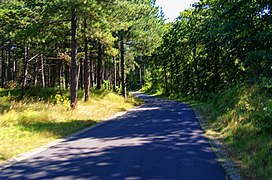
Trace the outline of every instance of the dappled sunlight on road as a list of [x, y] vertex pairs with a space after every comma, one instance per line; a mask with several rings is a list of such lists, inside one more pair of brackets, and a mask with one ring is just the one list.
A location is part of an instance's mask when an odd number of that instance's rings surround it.
[[218, 163], [211, 147], [199, 125], [191, 108], [182, 103], [164, 100], [140, 94], [138, 95], [145, 99], [146, 104], [136, 109], [130, 111], [124, 115], [82, 134], [71, 138], [61, 144], [51, 148], [46, 151], [5, 170], [1, 177], [8, 177], [13, 180], [19, 177], [23, 179], [41, 179], [45, 178], [49, 179], [53, 178], [72, 179], [170, 179], [204, 179], [224, 179], [225, 174], [221, 167]]
[[133, 111], [131, 112], [136, 111], [143, 111], [156, 110], [160, 109], [160, 107], [151, 107], [147, 108], [135, 108], [128, 111]]

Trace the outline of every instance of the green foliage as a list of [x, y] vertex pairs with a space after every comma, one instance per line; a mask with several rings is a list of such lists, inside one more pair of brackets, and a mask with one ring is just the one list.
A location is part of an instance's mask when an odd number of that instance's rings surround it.
[[253, 80], [260, 76], [265, 77], [271, 77], [271, 52], [271, 26], [267, 25], [271, 22], [271, 14], [269, 6], [266, 2], [260, 3], [256, 1], [245, 1], [231, 2], [208, 0], [195, 3], [193, 8], [182, 12], [179, 17], [174, 23], [170, 23], [163, 37], [163, 43], [154, 54], [152, 59], [152, 63], [149, 67], [154, 77], [150, 78], [154, 87], [163, 87], [167, 93], [181, 94], [194, 96], [200, 94], [207, 94], [211, 92], [220, 92], [227, 85], [234, 85], [238, 82], [246, 80]]
[[60, 94], [56, 94], [54, 97], [55, 103], [57, 104], [61, 104], [67, 107], [68, 109], [70, 106], [70, 102], [68, 98], [64, 97]]
[[[109, 0], [105, 1], [91, 0], [93, 1], [79, 0], [41, 1], [33, 0], [13, 0], [11, 1], [3, 1], [0, 5], [0, 24], [2, 28], [0, 30], [1, 46], [7, 53], [11, 53], [12, 58], [12, 62], [16, 60], [18, 66], [15, 73], [14, 84], [8, 84], [2, 80], [3, 87], [12, 88], [22, 83], [19, 74], [24, 74], [23, 71], [28, 68], [26, 72], [26, 86], [30, 86], [37, 83], [48, 86], [55, 86], [55, 81], [63, 79], [63, 74], [59, 77], [54, 74], [61, 70], [61, 67], [57, 70], [53, 59], [62, 60], [57, 66], [59, 67], [65, 65], [71, 68], [75, 72], [77, 62], [69, 63], [72, 59], [85, 59], [85, 43], [90, 57], [92, 57], [92, 64], [97, 62], [93, 59], [97, 53], [95, 50], [97, 44], [103, 45], [103, 58], [106, 57], [110, 59], [114, 57], [118, 58], [118, 45], [122, 40], [125, 45], [125, 53], [127, 72], [136, 68], [135, 57], [150, 56], [160, 44], [162, 39], [163, 20], [158, 14], [158, 8], [149, 0], [130, 1], [126, 0]], [[76, 18], [77, 25], [75, 26], [77, 39], [76, 48], [78, 53], [74, 53], [72, 58], [71, 47], [71, 23], [71, 13], [72, 9]], [[41, 72], [30, 65], [40, 66], [39, 57], [43, 57], [43, 61], [44, 71], [48, 68], [48, 71], [43, 72], [45, 79], [48, 83], [42, 84], [41, 79], [35, 77]], [[71, 78], [73, 82], [69, 84], [71, 88], [76, 86], [75, 78]], [[10, 67], [4, 67], [2, 71], [6, 69], [10, 70]], [[0, 58], [6, 61], [9, 57]], [[66, 83], [69, 77], [65, 76]], [[15, 47], [11, 52], [11, 47]], [[53, 82], [49, 82], [52, 78]], [[30, 57], [37, 57], [33, 59]]]
[[104, 80], [102, 87], [107, 90], [110, 90], [111, 85], [110, 87], [110, 81], [108, 80]]
[[230, 156], [235, 162], [239, 162], [239, 167], [244, 178], [265, 179], [271, 177], [272, 160], [270, 156], [272, 144], [271, 145], [272, 140], [271, 129], [272, 125], [271, 120], [271, 100], [271, 90], [270, 88], [272, 84], [271, 79], [265, 78], [261, 78], [260, 81], [252, 84], [245, 83], [230, 87], [217, 94], [214, 94], [212, 98], [207, 102], [197, 104], [195, 107], [201, 111], [209, 121], [210, 126], [208, 127], [208, 131], [215, 131], [220, 134], [220, 136], [228, 147]]
[[272, 125], [271, 120], [271, 108], [272, 94], [271, 87], [272, 83], [271, 78], [259, 78], [259, 80], [254, 82], [241, 82], [234, 86], [227, 87], [219, 93], [200, 94], [195, 96], [179, 96], [176, 94], [171, 94], [157, 93], [159, 96], [182, 101], [188, 103], [198, 110], [203, 115], [208, 122], [205, 126], [207, 134], [210, 138], [214, 138], [221, 141], [225, 146], [229, 156], [235, 163], [244, 179], [268, 179], [271, 177], [272, 161], [271, 155], [272, 139], [271, 129]]
[[142, 89], [147, 92], [156, 93], [174, 99], [178, 99], [189, 102], [199, 109], [209, 121], [210, 126], [207, 132], [211, 132], [221, 138], [224, 143], [229, 149], [231, 157], [237, 165], [246, 179], [268, 179], [272, 176], [271, 141], [272, 123], [271, 118], [272, 101], [271, 56], [272, 49], [271, 38], [271, 7], [268, 1], [239, 1], [208, 0], [195, 3], [193, 8], [181, 13], [177, 21], [170, 23], [163, 37], [163, 42], [153, 55], [152, 59], [148, 63], [148, 67], [145, 71], [145, 85]]

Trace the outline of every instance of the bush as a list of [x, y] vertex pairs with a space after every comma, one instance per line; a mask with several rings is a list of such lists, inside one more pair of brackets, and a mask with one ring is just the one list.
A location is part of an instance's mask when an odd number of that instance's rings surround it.
[[272, 80], [268, 78], [260, 78], [258, 81], [245, 83], [240, 83], [235, 86], [228, 88], [217, 94], [207, 102], [198, 106], [201, 110], [208, 118], [211, 125], [209, 130], [216, 131], [222, 135], [225, 143], [229, 148], [229, 153], [232, 159], [237, 162], [241, 162], [239, 164], [242, 174], [245, 178], [262, 179], [267, 179], [272, 176], [272, 160], [271, 156], [272, 150], [272, 98]]

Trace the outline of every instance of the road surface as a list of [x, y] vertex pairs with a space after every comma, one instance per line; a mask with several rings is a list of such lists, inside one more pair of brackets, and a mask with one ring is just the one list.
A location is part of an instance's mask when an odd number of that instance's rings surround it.
[[0, 179], [87, 179], [102, 180], [121, 179], [134, 180], [143, 179], [166, 180], [178, 179], [185, 180], [199, 180], [203, 179], [212, 180], [216, 180], [225, 179], [225, 173], [221, 165], [217, 162], [216, 157], [199, 124], [191, 108], [183, 103], [156, 98], [140, 93], [134, 94], [146, 102], [146, 104], [140, 107], [130, 111], [124, 115], [94, 128], [84, 133], [71, 138], [42, 152], [0, 171]]

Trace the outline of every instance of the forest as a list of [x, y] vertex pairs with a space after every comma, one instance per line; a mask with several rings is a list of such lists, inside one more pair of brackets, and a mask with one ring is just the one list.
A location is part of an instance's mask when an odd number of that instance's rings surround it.
[[144, 65], [146, 69], [144, 78], [145, 84], [142, 90], [169, 98], [188, 102], [202, 113], [207, 120], [206, 130], [209, 135], [219, 140], [227, 147], [230, 157], [239, 168], [244, 179], [270, 179], [272, 174], [272, 104], [272, 27], [271, 2], [266, 0], [255, 1], [251, 0], [226, 1], [221, 0], [204, 0], [194, 4], [192, 8], [181, 13], [175, 22], [166, 25], [162, 43]]
[[[63, 124], [64, 119], [73, 114], [80, 114], [95, 102], [108, 97], [106, 104], [112, 103], [109, 109], [127, 108], [140, 103], [128, 95], [127, 90], [139, 90], [152, 94], [189, 103], [207, 119], [207, 133], [213, 138], [219, 139], [227, 149], [230, 157], [245, 179], [269, 179], [272, 175], [272, 44], [272, 27], [271, 4], [270, 0], [201, 0], [193, 4], [191, 8], [181, 12], [179, 17], [173, 22], [167, 22], [164, 18], [163, 11], [155, 5], [155, 0], [58, 0], [54, 1], [40, 0], [1, 0], [0, 5], [0, 45], [1, 49], [0, 62], [1, 77], [0, 108], [0, 129], [9, 132], [0, 136], [0, 140], [10, 145], [8, 138], [22, 130], [26, 138], [28, 132], [42, 125], [32, 126], [36, 123], [45, 123], [51, 118], [48, 134], [53, 134], [46, 142], [78, 130], [78, 127], [70, 130], [71, 126], [80, 126], [79, 129], [94, 123], [94, 121], [73, 121], [77, 119], [86, 119], [87, 114], [83, 117], [74, 117], [68, 121], [71, 125]], [[8, 145], [0, 149], [0, 161], [8, 159], [19, 152], [8, 154], [5, 149], [9, 149]], [[58, 111], [59, 115], [48, 116], [47, 108], [52, 111]], [[41, 122], [31, 122], [41, 113]], [[40, 144], [29, 147], [23, 147], [20, 152], [40, 145]], [[67, 117], [62, 118], [63, 111], [67, 111]], [[98, 121], [106, 117], [97, 117]], [[122, 94], [123, 99], [115, 94]], [[114, 104], [118, 100], [122, 104]], [[62, 119], [60, 124], [56, 118]], [[58, 122], [57, 126], [51, 125]]]
[[47, 1], [34, 1], [2, 1], [1, 4], [1, 64], [1, 84], [2, 88], [6, 88], [19, 86], [22, 90], [21, 96], [24, 97], [24, 90], [28, 87], [34, 86], [47, 87], [58, 87], [61, 89], [66, 89], [70, 88], [71, 94], [71, 108], [76, 108], [77, 89], [85, 89], [85, 100], [89, 100], [89, 89], [95, 85], [97, 89], [101, 89], [104, 82], [111, 88], [117, 91], [117, 87], [121, 89], [123, 96], [126, 96], [126, 89], [125, 74], [134, 68], [137, 64], [134, 60], [134, 56], [141, 60], [141, 56], [149, 56], [160, 43], [162, 34], [163, 20], [159, 16], [153, 2], [147, 0], [139, 1], [75, 1], [63, 0], [51, 2]]

